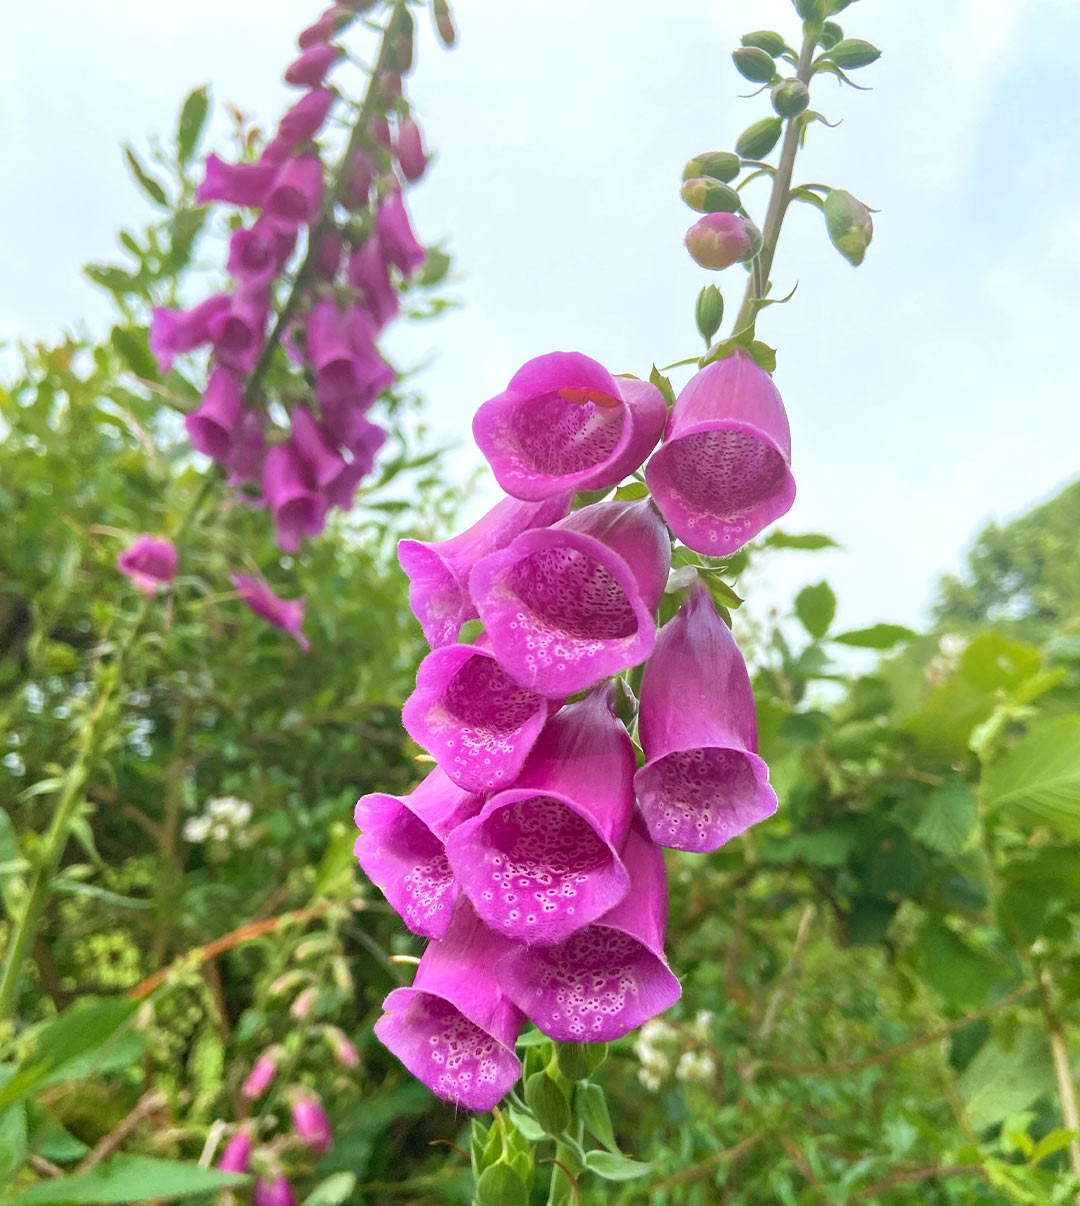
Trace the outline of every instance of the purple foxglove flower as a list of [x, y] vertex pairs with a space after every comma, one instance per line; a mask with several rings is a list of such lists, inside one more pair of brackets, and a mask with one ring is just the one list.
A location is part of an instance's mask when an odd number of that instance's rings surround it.
[[250, 407], [244, 412], [239, 425], [234, 434], [233, 441], [226, 465], [230, 472], [229, 485], [236, 485], [261, 480], [265, 457], [264, 417], [261, 411]]
[[323, 165], [317, 154], [310, 152], [287, 160], [276, 177], [266, 198], [265, 213], [283, 223], [313, 224], [320, 215], [323, 193]]
[[336, 230], [332, 230], [320, 238], [314, 264], [314, 272], [321, 280], [334, 281], [340, 268], [344, 247], [344, 240], [342, 234]]
[[495, 931], [515, 941], [544, 945], [559, 943], [615, 906], [626, 895], [629, 880], [619, 855], [632, 816], [635, 754], [626, 730], [610, 709], [613, 693], [610, 684], [561, 709], [545, 726], [514, 785], [491, 796], [478, 816], [459, 825], [447, 839], [446, 852], [455, 877], [481, 918]]
[[192, 444], [198, 451], [218, 461], [226, 461], [232, 447], [234, 436], [245, 409], [244, 393], [236, 377], [227, 368], [217, 367], [211, 373], [199, 407], [185, 417], [185, 426]]
[[426, 258], [426, 251], [414, 236], [400, 191], [394, 188], [382, 201], [376, 215], [376, 230], [380, 246], [387, 261], [397, 266], [404, 277], [408, 278], [421, 266]]
[[760, 237], [752, 223], [740, 215], [728, 212], [707, 213], [692, 226], [685, 236], [685, 244], [692, 257], [700, 266], [713, 270], [723, 270], [737, 262], [744, 261], [752, 257], [760, 246]]
[[333, 4], [311, 25], [305, 28], [298, 37], [297, 43], [302, 50], [328, 41], [351, 21], [351, 14], [344, 8]]
[[553, 709], [552, 702], [522, 687], [507, 675], [488, 649], [470, 644], [450, 644], [431, 652], [418, 667], [416, 688], [403, 707], [403, 724], [408, 733], [435, 758], [437, 763], [459, 786], [474, 792], [492, 791], [512, 784]]
[[427, 156], [424, 149], [420, 130], [416, 122], [410, 116], [398, 122], [395, 152], [402, 173], [409, 182], [417, 181], [423, 174], [427, 165]]
[[372, 184], [374, 180], [374, 162], [368, 153], [361, 150], [354, 154], [344, 188], [343, 201], [348, 208], [354, 210], [366, 209]]
[[[392, 149], [393, 141], [389, 125], [386, 119], [382, 117], [376, 117], [371, 120], [368, 127], [370, 133], [378, 144], [388, 150]], [[392, 99], [394, 91], [392, 74], [390, 76], [390, 86], [388, 90], [384, 85], [384, 94], [389, 93], [388, 99]], [[379, 81], [385, 84], [387, 72]], [[398, 76], [398, 90], [400, 93], [400, 80]]]
[[351, 399], [326, 401], [324, 395], [321, 404], [325, 425], [337, 442], [353, 451], [360, 457], [371, 459], [385, 440], [385, 433], [364, 417], [366, 409], [374, 399], [374, 392], [363, 388]]
[[292, 445], [306, 464], [318, 487], [325, 487], [336, 479], [347, 464], [337, 449], [332, 438], [306, 406], [296, 406], [292, 413]]
[[395, 988], [384, 1001], [384, 1013], [374, 1026], [376, 1037], [437, 1096], [468, 1110], [485, 1111], [493, 1108], [518, 1079], [522, 1067], [512, 1048], [524, 1022], [521, 1012], [502, 992], [494, 974], [494, 964], [510, 950], [510, 943], [485, 927], [465, 902], [460, 902], [445, 938], [428, 946], [420, 962], [412, 987]]
[[359, 421], [366, 430], [361, 432], [353, 429], [352, 461], [344, 465], [340, 472], [324, 489], [324, 496], [329, 504], [344, 510], [351, 510], [356, 490], [362, 480], [372, 472], [376, 453], [385, 441], [386, 433], [376, 425], [360, 417]]
[[310, 649], [310, 643], [301, 633], [305, 604], [305, 599], [285, 600], [275, 595], [264, 581], [234, 572], [230, 577], [232, 584], [240, 593], [240, 597], [250, 609], [273, 625], [290, 632], [305, 652]]
[[196, 188], [195, 197], [196, 203], [223, 202], [237, 206], [254, 207], [262, 206], [274, 178], [274, 167], [267, 163], [249, 163], [227, 164], [214, 153], [207, 157], [204, 180]]
[[323, 124], [335, 99], [335, 94], [327, 88], [319, 87], [305, 94], [282, 118], [274, 142], [280, 147], [287, 147], [292, 150], [311, 139]]
[[670, 566], [670, 541], [666, 528], [649, 500], [609, 501], [586, 506], [547, 528], [528, 530], [503, 549], [478, 561], [469, 577], [469, 591], [499, 664], [518, 682], [543, 695], [561, 699], [646, 659], [657, 635], [653, 615], [662, 595]]
[[307, 354], [315, 373], [317, 395], [323, 404], [350, 400], [356, 395], [358, 388], [357, 356], [350, 325], [333, 298], [326, 298], [313, 305], [306, 324], [306, 340]]
[[355, 1046], [340, 1028], [333, 1026], [325, 1026], [324, 1032], [335, 1058], [342, 1067], [349, 1068], [359, 1067], [360, 1059], [359, 1054]]
[[175, 548], [169, 540], [144, 534], [137, 537], [130, 546], [119, 555], [117, 562], [118, 569], [129, 577], [137, 590], [146, 595], [152, 595], [175, 577], [178, 559]]
[[353, 848], [362, 869], [383, 893], [411, 931], [428, 937], [441, 938], [447, 931], [459, 889], [450, 870], [445, 851], [445, 841], [458, 825], [478, 812], [483, 799], [456, 786], [442, 770], [436, 767], [408, 796], [397, 797], [378, 792], [362, 797], [356, 805], [355, 821], [361, 832]]
[[217, 321], [229, 310], [231, 299], [227, 293], [210, 297], [190, 310], [174, 310], [158, 307], [153, 308], [149, 337], [149, 346], [164, 373], [171, 369], [175, 356], [190, 351], [214, 338], [212, 331]]
[[562, 1042], [608, 1042], [624, 1035], [672, 1005], [681, 995], [680, 985], [667, 964], [663, 949], [667, 912], [667, 886], [663, 853], [649, 838], [638, 818], [631, 827], [621, 857], [630, 879], [630, 889], [621, 903], [556, 946], [521, 948], [501, 959], [497, 972], [505, 991], [546, 1035]]
[[241, 1087], [241, 1094], [250, 1099], [260, 1096], [269, 1086], [275, 1074], [277, 1065], [277, 1053], [276, 1048], [268, 1048], [257, 1059]]
[[697, 852], [714, 850], [776, 810], [777, 798], [768, 781], [768, 767], [757, 754], [757, 732], [752, 692], [745, 664], [728, 627], [716, 613], [705, 587], [698, 585], [660, 633], [644, 673], [639, 712], [639, 734], [646, 761], [635, 777], [635, 786], [642, 813], [654, 840], [664, 846]]
[[590, 490], [611, 486], [639, 467], [659, 439], [668, 413], [661, 393], [646, 381], [613, 378], [599, 363], [579, 353], [553, 352], [528, 361], [514, 376], [505, 391], [481, 405], [473, 421], [474, 436], [502, 488], [516, 497], [536, 500], [563, 489]]
[[783, 403], [770, 377], [746, 352], [740, 350], [698, 372], [681, 391], [670, 414], [664, 441], [648, 463], [644, 474], [651, 493], [675, 535], [692, 550], [713, 555], [732, 554], [792, 507], [796, 489], [790, 468], [790, 431]]
[[262, 477], [263, 494], [273, 513], [278, 544], [286, 552], [296, 552], [304, 538], [317, 535], [322, 531], [326, 517], [326, 505], [317, 490], [315, 481], [306, 462], [292, 442], [272, 447], [266, 457]]
[[360, 293], [378, 328], [383, 327], [398, 314], [400, 307], [398, 296], [390, 281], [386, 260], [378, 238], [374, 234], [350, 255], [347, 271], [347, 282]]
[[278, 1176], [274, 1180], [256, 1179], [254, 1193], [254, 1206], [297, 1206], [297, 1200], [290, 1183], [286, 1177]]
[[209, 328], [214, 343], [215, 354], [220, 362], [241, 373], [252, 372], [258, 357], [269, 312], [269, 296], [265, 287], [242, 287], [230, 297], [227, 310], [215, 317]]
[[341, 47], [327, 42], [320, 42], [304, 49], [303, 53], [287, 67], [284, 78], [287, 84], [310, 88], [321, 85], [327, 72], [342, 56], [344, 52]]
[[250, 1155], [252, 1147], [251, 1135], [246, 1128], [241, 1127], [232, 1137], [227, 1144], [217, 1166], [221, 1172], [246, 1173], [249, 1168]]
[[295, 247], [297, 233], [295, 229], [282, 226], [263, 215], [249, 228], [239, 228], [231, 236], [227, 269], [236, 278], [248, 286], [267, 286], [272, 277], [281, 271]]
[[466, 585], [473, 567], [482, 558], [506, 546], [527, 529], [545, 527], [566, 515], [570, 502], [569, 492], [534, 503], [525, 503], [515, 499], [504, 499], [465, 532], [442, 542], [424, 542], [408, 539], [398, 542], [398, 555], [401, 565], [410, 580], [410, 604], [432, 649], [455, 642], [461, 625], [478, 615]]
[[332, 1129], [326, 1114], [319, 1100], [312, 1095], [305, 1094], [297, 1097], [292, 1103], [291, 1110], [294, 1129], [298, 1137], [314, 1152], [321, 1155], [331, 1150], [333, 1143]]

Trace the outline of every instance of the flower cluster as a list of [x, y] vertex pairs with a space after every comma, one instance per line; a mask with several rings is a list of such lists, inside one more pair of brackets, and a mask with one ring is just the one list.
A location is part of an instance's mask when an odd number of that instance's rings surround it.
[[[681, 990], [663, 955], [668, 896], [662, 847], [709, 852], [775, 810], [776, 798], [757, 750], [751, 685], [743, 659], [703, 584], [692, 582], [679, 609], [657, 632], [656, 614], [669, 583], [673, 533], [693, 551], [732, 554], [790, 507], [794, 496], [787, 415], [769, 375], [741, 350], [697, 372], [668, 410], [659, 388], [632, 377], [617, 377], [580, 353], [552, 353], [530, 361], [474, 416], [473, 433], [507, 497], [465, 533], [440, 543], [401, 541], [398, 557], [410, 579], [410, 603], [431, 645], [403, 714], [405, 729], [434, 757], [435, 768], [409, 796], [367, 795], [357, 805], [357, 859], [412, 931], [430, 939], [412, 984], [389, 994], [376, 1034], [435, 1093], [468, 1109], [491, 1109], [521, 1073], [513, 1045], [526, 1017], [557, 1041], [602, 1042], [624, 1035], [672, 1004]], [[611, 679], [643, 664], [636, 730], [643, 757], [640, 767]], [[644, 482], [599, 502], [581, 498], [579, 492], [606, 492], [644, 464]], [[460, 644], [461, 625], [480, 620], [483, 635]], [[631, 695], [624, 677], [618, 699]]]
[[252, 844], [255, 836], [248, 827], [252, 817], [252, 805], [247, 801], [230, 795], [209, 801], [204, 813], [185, 819], [182, 831], [185, 840], [192, 843], [214, 842], [219, 844], [234, 843], [242, 849]]

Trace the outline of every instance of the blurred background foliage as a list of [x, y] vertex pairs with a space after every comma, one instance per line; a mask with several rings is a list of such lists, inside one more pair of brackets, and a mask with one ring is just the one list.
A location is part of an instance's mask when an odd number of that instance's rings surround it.
[[[170, 1181], [181, 1160], [210, 1164], [225, 1123], [253, 1112], [238, 1088], [259, 1051], [281, 1045], [280, 1083], [316, 1086], [332, 1117], [336, 1146], [316, 1163], [301, 1147], [282, 1147], [282, 1158], [311, 1205], [472, 1201], [468, 1148], [468, 1120], [438, 1103], [372, 1040], [371, 1025], [385, 992], [409, 974], [393, 957], [420, 950], [352, 862], [352, 802], [367, 790], [405, 791], [424, 771], [398, 720], [424, 647], [393, 552], [397, 538], [449, 533], [468, 491], [429, 439], [407, 378], [390, 405], [392, 434], [379, 478], [322, 538], [283, 558], [263, 512], [216, 493], [194, 527], [179, 578], [132, 640], [139, 600], [115, 568], [116, 555], [138, 531], [174, 535], [207, 471], [184, 443], [178, 412], [198, 391], [179, 371], [160, 378], [145, 345], [149, 303], [177, 294], [203, 240], [220, 238], [191, 204], [184, 128], [178, 146], [135, 173], [162, 215], [141, 234], [123, 233], [127, 265], [95, 265], [90, 275], [116, 296], [121, 317], [109, 336], [20, 349], [0, 400], [0, 757], [0, 947], [7, 943], [74, 738], [122, 649], [127, 663], [19, 1002], [19, 1023], [0, 1052], [0, 1202], [191, 1200], [220, 1187], [207, 1180]], [[1067, 1203], [1077, 1198], [1076, 1039], [1080, 969], [1080, 482], [1046, 504], [977, 538], [964, 574], [944, 579], [932, 626], [922, 634], [889, 622], [838, 634], [829, 584], [813, 582], [788, 602], [751, 594], [734, 619], [752, 661], [762, 743], [782, 805], [775, 817], [712, 856], [668, 853], [673, 899], [668, 941], [684, 986], [679, 1006], [613, 1048], [599, 1072], [619, 1147], [648, 1166], [628, 1182], [581, 1180], [582, 1203]], [[248, 612], [227, 586], [229, 568], [260, 571], [283, 596], [306, 595], [310, 654]], [[828, 537], [772, 535], [719, 567], [729, 585], [776, 557], [812, 560]], [[356, 1069], [334, 1059], [338, 1029], [360, 1049]], [[209, 807], [230, 796], [251, 804], [250, 818]], [[261, 1113], [284, 1115], [284, 1098], [272, 1092]], [[70, 1197], [49, 1187], [64, 1172]]]

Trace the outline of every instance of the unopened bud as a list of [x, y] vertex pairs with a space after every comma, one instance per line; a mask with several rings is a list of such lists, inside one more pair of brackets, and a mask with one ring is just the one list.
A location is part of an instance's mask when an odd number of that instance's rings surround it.
[[457, 37], [451, 11], [447, 0], [433, 0], [433, 17], [440, 40], [448, 48], [454, 46]]
[[775, 64], [771, 55], [760, 48], [749, 46], [744, 46], [732, 53], [732, 58], [736, 68], [743, 77], [753, 82], [764, 83], [770, 82], [776, 73]]
[[797, 115], [808, 107], [810, 96], [809, 89], [802, 81], [796, 78], [790, 78], [783, 81], [772, 90], [771, 97], [773, 106], [777, 114], [784, 118], [790, 118]]
[[740, 136], [736, 144], [736, 150], [743, 159], [761, 159], [771, 151], [779, 139], [782, 131], [782, 120], [777, 116], [759, 120], [746, 129]]
[[685, 244], [692, 257], [700, 266], [713, 270], [722, 270], [736, 263], [751, 259], [760, 247], [760, 234], [754, 224], [744, 217], [733, 213], [718, 212], [707, 214], [691, 227], [685, 238]]
[[727, 183], [737, 177], [742, 167], [739, 156], [731, 152], [707, 152], [696, 156], [688, 161], [683, 171], [682, 180], [687, 180], [700, 177], [707, 177]]
[[704, 177], [688, 180], [682, 185], [681, 194], [684, 201], [693, 209], [703, 213], [722, 212], [736, 212], [742, 207], [738, 192], [726, 184]]
[[785, 40], [779, 33], [769, 30], [759, 30], [743, 35], [741, 39], [742, 46], [758, 48], [774, 58], [782, 53], [787, 47]]
[[848, 39], [839, 40], [829, 51], [829, 56], [834, 63], [842, 69], [847, 70], [859, 68], [875, 62], [881, 55], [881, 51], [870, 43], [860, 39]]
[[359, 1055], [355, 1046], [340, 1028], [333, 1026], [327, 1026], [323, 1031], [335, 1057], [340, 1065], [347, 1068], [353, 1068], [359, 1065]]
[[824, 7], [823, 0], [793, 0], [793, 5], [799, 17], [805, 21], [822, 20], [824, 16]]
[[414, 20], [406, 6], [402, 5], [396, 8], [387, 28], [387, 33], [395, 67], [399, 73], [404, 74], [410, 70], [413, 64], [414, 44]]
[[707, 344], [711, 344], [712, 339], [722, 324], [724, 309], [723, 297], [716, 285], [711, 284], [704, 287], [699, 294], [696, 305], [696, 326]]
[[549, 1135], [559, 1135], [568, 1128], [571, 1119], [569, 1103], [561, 1088], [545, 1071], [538, 1071], [529, 1076], [525, 1083], [525, 1097], [526, 1103], [538, 1122]]
[[420, 130], [414, 119], [410, 116], [401, 120], [398, 124], [395, 149], [399, 165], [406, 180], [413, 182], [419, 179], [424, 173], [427, 163], [427, 156], [424, 149]]
[[843, 31], [840, 25], [834, 22], [829, 21], [825, 22], [819, 39], [819, 43], [822, 48], [827, 51], [837, 44], [843, 37]]
[[304, 989], [292, 1002], [289, 1012], [294, 1018], [301, 1019], [305, 1018], [309, 1015], [318, 995], [317, 989], [313, 986]]
[[606, 1059], [608, 1047], [606, 1043], [557, 1043], [556, 1048], [556, 1055], [559, 1071], [569, 1080], [578, 1081], [587, 1079]]
[[866, 250], [872, 239], [873, 227], [869, 209], [849, 192], [834, 189], [827, 196], [824, 205], [824, 212], [829, 236], [833, 244], [852, 265], [857, 266], [862, 263]]

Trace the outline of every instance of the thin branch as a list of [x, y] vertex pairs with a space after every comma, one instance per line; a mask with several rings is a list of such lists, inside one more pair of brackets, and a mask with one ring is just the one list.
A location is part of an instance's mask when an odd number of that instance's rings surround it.
[[[1048, 969], [1042, 968], [1037, 975], [1043, 1014], [1050, 1043], [1056, 1080], [1065, 1128], [1074, 1131], [1080, 1130], [1080, 1110], [1077, 1099], [1076, 1087], [1072, 1077], [1071, 1062], [1066, 1036], [1053, 1002], [1053, 980]], [[1075, 1176], [1080, 1177], [1080, 1140], [1073, 1138], [1068, 1147], [1070, 1167]], [[1080, 1194], [1076, 1200], [1080, 1205]]]
[[806, 906], [800, 919], [791, 956], [777, 979], [776, 985], [767, 1005], [758, 1034], [758, 1043], [764, 1047], [769, 1042], [793, 982], [799, 971], [802, 955], [808, 939], [810, 928], [818, 911], [813, 903]]
[[983, 1167], [978, 1164], [965, 1164], [959, 1165], [926, 1167], [905, 1172], [896, 1173], [874, 1184], [853, 1192], [850, 1196], [851, 1200], [872, 1196], [880, 1193], [896, 1185], [908, 1183], [915, 1183], [931, 1179], [975, 1174], [985, 1177]]
[[132, 1133], [150, 1116], [166, 1104], [165, 1094], [161, 1090], [153, 1089], [144, 1093], [130, 1113], [108, 1134], [102, 1138], [75, 1168], [75, 1174], [83, 1173], [91, 1169], [115, 1152]]
[[653, 1184], [650, 1188], [650, 1192], [659, 1192], [676, 1186], [695, 1182], [708, 1176], [723, 1163], [737, 1160], [765, 1139], [768, 1135], [768, 1131], [760, 1131], [744, 1139], [737, 1144], [714, 1154], [707, 1159], [669, 1176]]

